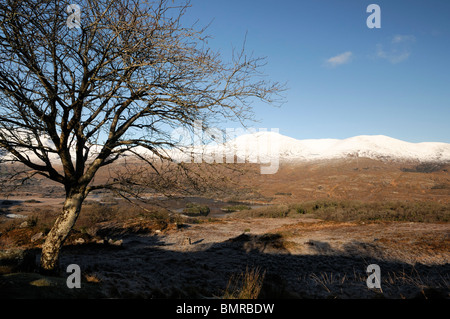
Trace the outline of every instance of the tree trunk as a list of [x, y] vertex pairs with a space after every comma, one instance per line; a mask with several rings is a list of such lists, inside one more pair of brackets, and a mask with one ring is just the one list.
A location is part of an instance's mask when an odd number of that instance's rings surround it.
[[42, 247], [42, 251], [40, 263], [41, 270], [45, 272], [53, 272], [57, 271], [59, 264], [59, 254], [62, 246], [69, 233], [73, 227], [79, 215], [84, 198], [81, 192], [72, 194], [66, 196], [66, 199], [63, 206], [63, 210], [56, 220], [54, 225], [48, 234], [46, 239]]

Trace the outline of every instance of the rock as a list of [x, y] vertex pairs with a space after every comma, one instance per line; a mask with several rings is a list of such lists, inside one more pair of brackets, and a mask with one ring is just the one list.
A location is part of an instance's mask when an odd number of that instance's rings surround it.
[[44, 233], [42, 232], [38, 232], [40, 233], [37, 233], [31, 237], [31, 242], [35, 242], [43, 238], [44, 237]]
[[14, 219], [21, 219], [26, 218], [28, 217], [23, 215], [17, 214], [7, 214], [6, 217]]
[[42, 278], [33, 281], [29, 283], [30, 285], [40, 287], [44, 287], [57, 286], [57, 283], [52, 281], [47, 278]]
[[98, 244], [104, 244], [105, 242], [105, 240], [103, 239], [97, 239], [96, 242]]
[[85, 242], [85, 240], [83, 238], [79, 238], [75, 240], [74, 243], [75, 244], [84, 244]]
[[16, 272], [21, 271], [31, 271], [35, 269], [36, 265], [36, 257], [35, 253], [29, 250], [21, 249], [8, 249], [6, 250], [0, 250], [0, 274], [4, 274]]
[[19, 226], [19, 228], [25, 228], [29, 226], [29, 225], [28, 221], [26, 221], [22, 222]]
[[109, 239], [108, 242], [108, 244], [116, 246], [122, 246], [123, 242], [123, 240], [116, 240], [116, 241], [112, 239]]

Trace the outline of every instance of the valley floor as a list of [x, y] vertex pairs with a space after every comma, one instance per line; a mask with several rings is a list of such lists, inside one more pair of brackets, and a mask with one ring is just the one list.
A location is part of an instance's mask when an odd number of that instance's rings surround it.
[[[82, 297], [90, 298], [206, 298], [241, 297], [247, 281], [260, 287], [252, 297], [273, 298], [450, 298], [450, 191], [448, 164], [435, 167], [359, 159], [343, 161], [309, 163], [281, 167], [277, 174], [264, 176], [255, 173], [236, 183], [242, 186], [227, 194], [227, 201], [244, 200], [252, 208], [246, 212], [224, 213], [222, 207], [232, 204], [204, 198], [201, 203], [212, 207], [208, 217], [174, 218], [186, 206], [186, 201], [172, 201], [172, 212], [150, 217], [107, 194], [101, 194], [88, 198], [74, 231], [64, 247], [61, 257], [62, 270], [70, 264], [79, 264], [83, 275], [83, 288], [75, 293], [68, 290], [65, 284], [66, 273], [62, 271], [60, 278], [43, 278], [34, 271], [10, 273], [0, 262], [0, 298]], [[10, 249], [24, 249], [34, 254], [35, 262], [39, 257], [39, 248], [64, 199], [61, 188], [38, 180], [0, 199], [0, 252]], [[368, 277], [367, 266], [377, 264], [381, 271], [381, 289], [368, 289], [366, 281]], [[26, 215], [28, 219], [12, 218], [7, 214]]]

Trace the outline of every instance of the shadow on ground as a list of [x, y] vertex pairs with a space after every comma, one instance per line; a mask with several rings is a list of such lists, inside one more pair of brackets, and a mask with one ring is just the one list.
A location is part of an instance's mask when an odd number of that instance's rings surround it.
[[[307, 255], [291, 255], [283, 239], [276, 235], [258, 235], [243, 234], [224, 242], [211, 244], [199, 242], [176, 249], [160, 240], [159, 236], [131, 236], [124, 238], [124, 244], [121, 248], [97, 244], [66, 246], [61, 257], [62, 270], [70, 264], [79, 264], [84, 275], [81, 289], [75, 291], [66, 287], [65, 282], [67, 274], [62, 272], [59, 278], [49, 279], [33, 273], [3, 275], [0, 280], [0, 298], [188, 298], [214, 298], [223, 296], [231, 277], [244, 273], [248, 269], [260, 269], [265, 275], [259, 298], [359, 298], [449, 298], [449, 286], [450, 264], [432, 266], [420, 264], [411, 265], [406, 263], [389, 261], [370, 250], [363, 251], [358, 243], [349, 244], [346, 251], [333, 251], [327, 243], [317, 241], [308, 243], [316, 253]], [[378, 264], [381, 269], [381, 289], [369, 289], [366, 283], [367, 275], [366, 270], [369, 264]], [[39, 280], [43, 281], [44, 287], [30, 284]], [[93, 278], [99, 283], [87, 282], [89, 278]], [[355, 245], [361, 249], [355, 249]]]

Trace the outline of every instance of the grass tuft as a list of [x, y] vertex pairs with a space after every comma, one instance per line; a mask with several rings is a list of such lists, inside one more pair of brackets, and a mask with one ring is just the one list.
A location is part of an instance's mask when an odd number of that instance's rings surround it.
[[256, 299], [259, 297], [263, 283], [265, 275], [265, 270], [263, 273], [259, 267], [249, 269], [247, 267], [245, 272], [237, 276], [232, 276], [229, 281], [224, 296], [223, 294], [223, 299]]

